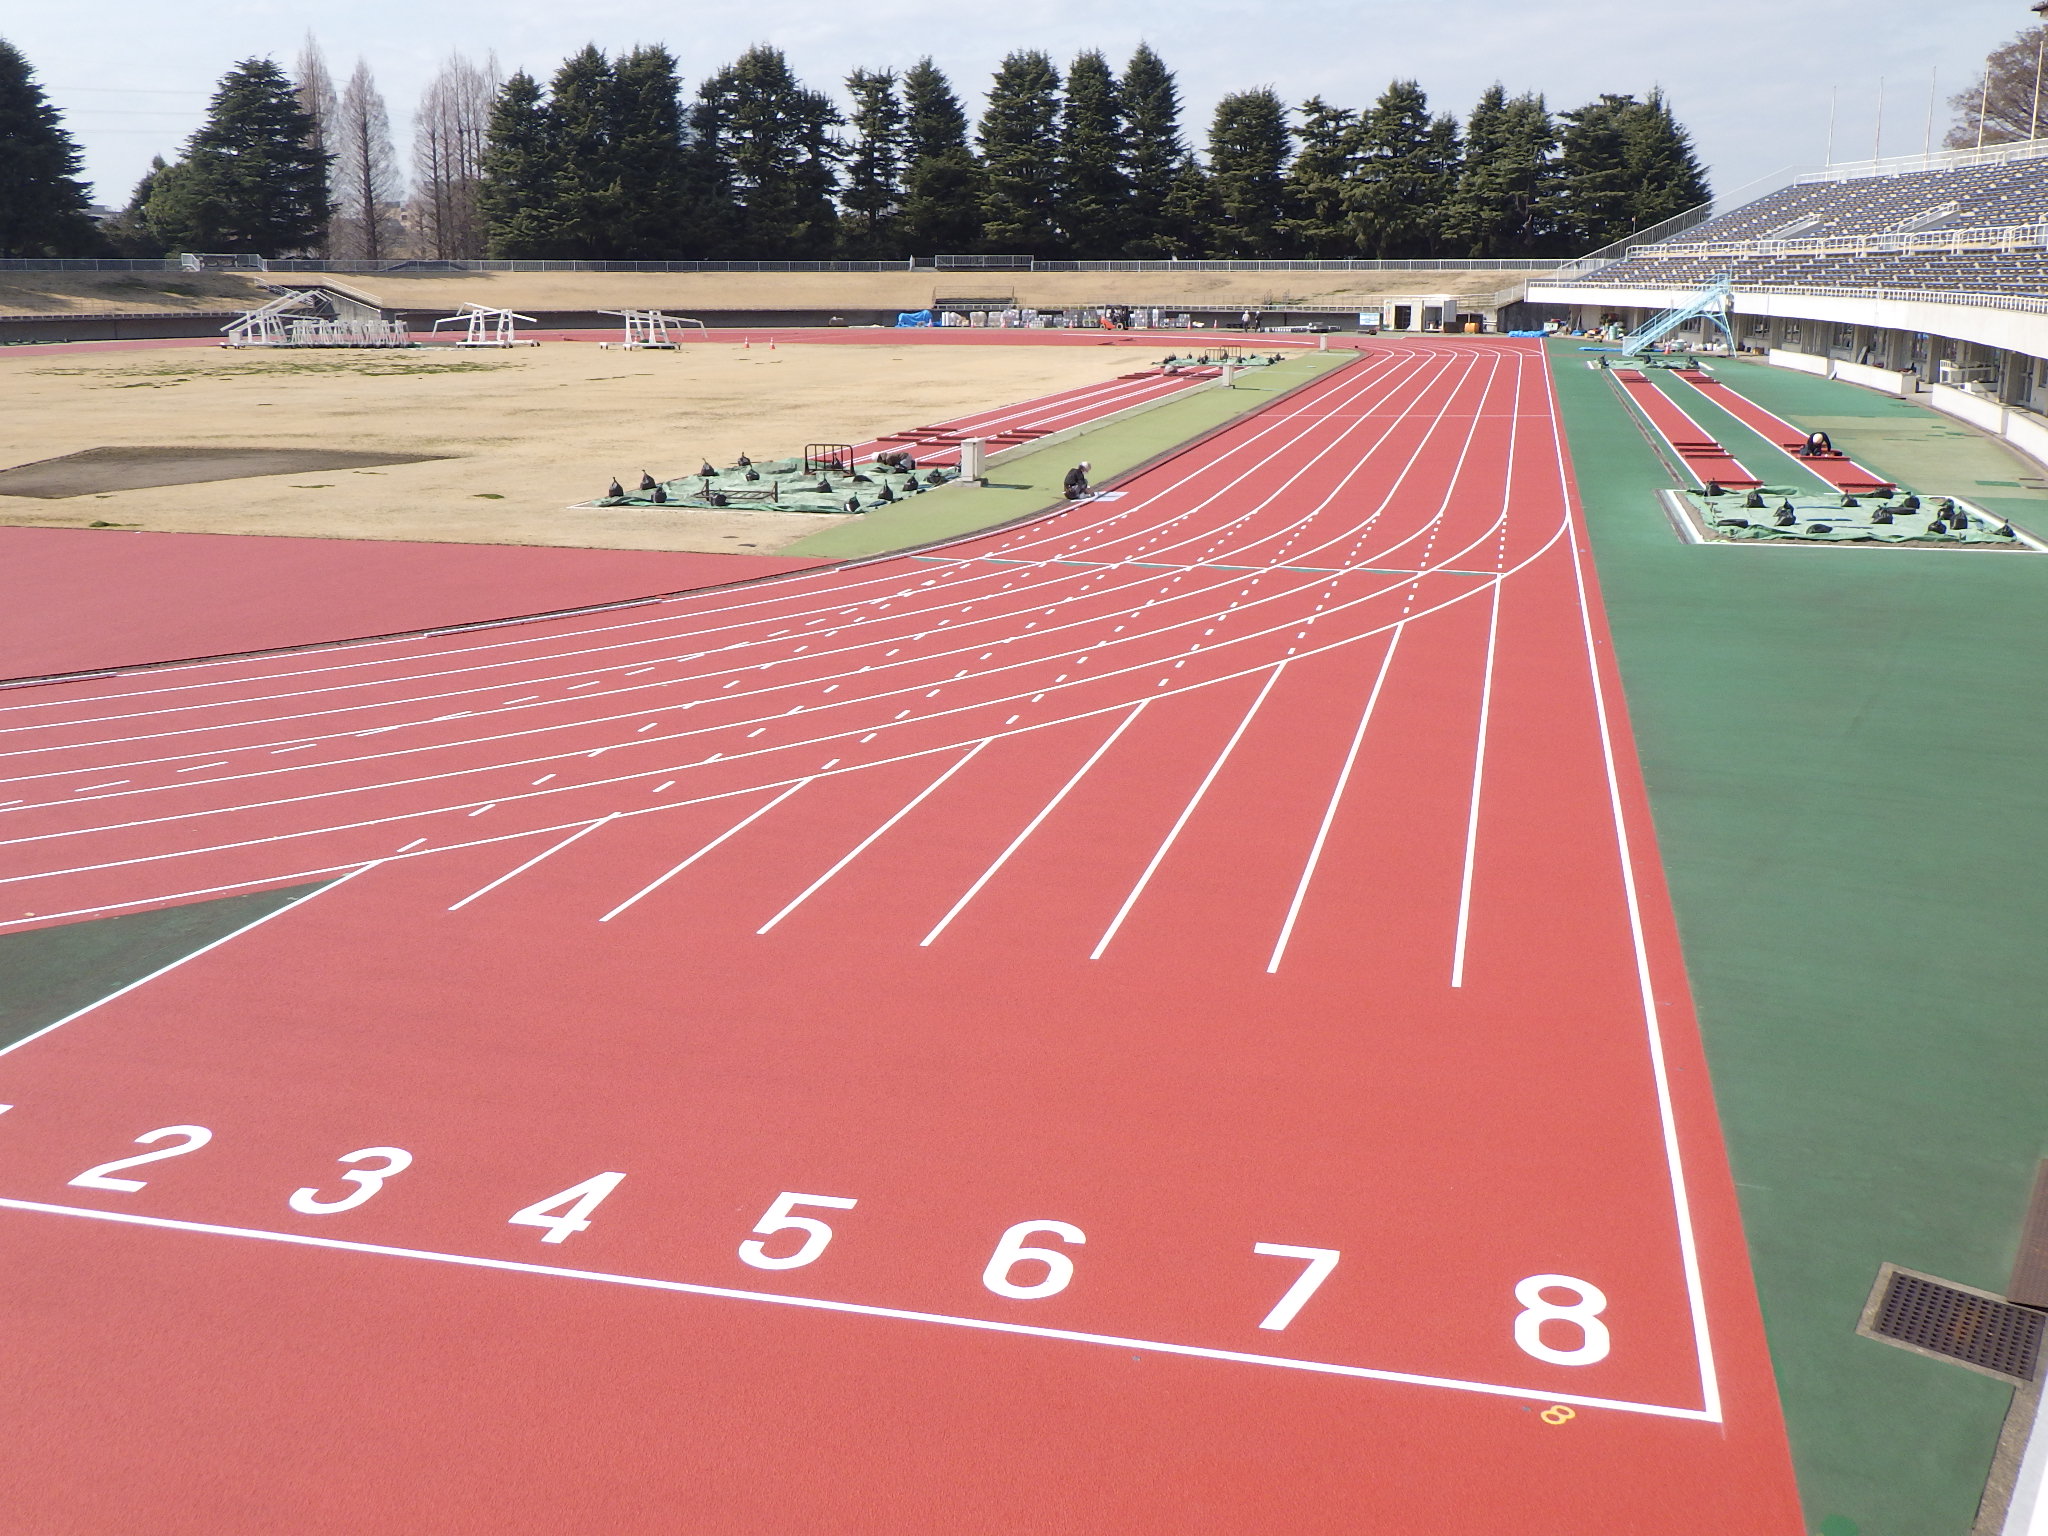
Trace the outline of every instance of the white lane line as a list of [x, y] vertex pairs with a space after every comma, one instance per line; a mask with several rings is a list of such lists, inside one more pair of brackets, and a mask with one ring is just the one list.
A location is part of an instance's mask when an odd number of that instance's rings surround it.
[[227, 765], [227, 760], [212, 762], [174, 770], [178, 773], [189, 773]]
[[1139, 701], [1074, 774], [1034, 817], [920, 942], [920, 947], [928, 947], [945, 930], [1087, 774], [1145, 709], [1148, 701]]
[[755, 810], [635, 894], [601, 917], [599, 922], [608, 922], [663, 885], [813, 781], [815, 775], [797, 780], [788, 788]]
[[[602, 627], [560, 636], [544, 634], [479, 645], [465, 646], [412, 658], [401, 656], [383, 658], [367, 662], [351, 660], [335, 666], [308, 668], [296, 673], [279, 673], [258, 681], [278, 681], [293, 677], [315, 675], [322, 672], [343, 672], [367, 665], [379, 666], [405, 660], [431, 660], [438, 656], [473, 656], [496, 650], [506, 650], [539, 644], [552, 640], [614, 636], [626, 630], [712, 619], [753, 608], [774, 608], [783, 598], [771, 598], [758, 601], [744, 601], [702, 612], [689, 611], [657, 618], [605, 623]], [[1268, 435], [1299, 423], [1297, 442], [1315, 430], [1315, 418], [1303, 407], [1278, 413], [1261, 429], [1234, 443], [1214, 458], [1192, 469], [1180, 479], [1163, 486], [1137, 506], [1109, 519], [1101, 519], [1057, 534], [1057, 538], [1077, 538], [1127, 518], [1137, 509], [1163, 499], [1182, 486], [1203, 477], [1238, 454], [1247, 451]], [[627, 648], [632, 645], [673, 643], [658, 636], [636, 641], [623, 641], [607, 646], [525, 659], [509, 658], [505, 661], [452, 669], [437, 673], [416, 674], [396, 681], [413, 682], [427, 678], [490, 670], [491, 666], [524, 665], [528, 659], [556, 663], [581, 655], [595, 654], [598, 650]], [[889, 586], [906, 578], [901, 572], [892, 572], [886, 563], [877, 565], [877, 574], [871, 578], [849, 583], [816, 595], [829, 601], [832, 611], [839, 611], [849, 606], [858, 607], [873, 603], [874, 599], [857, 599], [851, 595], [862, 587]], [[266, 699], [298, 698], [321, 692], [347, 692], [360, 687], [380, 687], [386, 684], [375, 680], [366, 680], [361, 683], [339, 684], [324, 688], [300, 689], [282, 694], [260, 696], [255, 700], [223, 700], [196, 706], [179, 706], [175, 709], [154, 712], [170, 713], [195, 707], [206, 708], [250, 702], [262, 702]], [[1399, 379], [1370, 374], [1342, 381], [1354, 385], [1352, 396], [1363, 394], [1380, 385], [1391, 387], [1415, 383], [1427, 365], [1419, 359], [1413, 372]], [[112, 696], [113, 700], [144, 697], [156, 693], [176, 693], [249, 681], [245, 678], [185, 685], [169, 688], [140, 690], [124, 695]], [[762, 616], [737, 624], [722, 626], [727, 631], [747, 628], [774, 621], [773, 616]], [[1437, 372], [1421, 382], [1425, 392], [1442, 378], [1450, 366], [1445, 359]], [[138, 716], [110, 716], [79, 721], [53, 722], [58, 726], [98, 723], [110, 719], [138, 718]], [[53, 707], [64, 700], [51, 703], [0, 709], [0, 714]], [[1179, 522], [1208, 503], [1204, 502], [1175, 514], [1170, 521]], [[411, 700], [396, 700], [362, 707], [393, 707], [400, 704], [426, 702], [418, 698]], [[719, 649], [740, 649], [754, 642], [740, 640]], [[669, 601], [686, 602], [699, 594], [683, 594]], [[357, 734], [377, 734], [382, 731], [403, 728], [397, 725]], [[1026, 547], [1057, 540], [1041, 536]], [[504, 683], [465, 690], [469, 692], [487, 691]], [[193, 671], [219, 664], [213, 663], [194, 663]], [[1261, 460], [1247, 475], [1264, 466], [1268, 460]], [[347, 648], [352, 652], [359, 652], [367, 647], [359, 645]], [[715, 628], [709, 631], [698, 631], [699, 636], [720, 632]], [[571, 672], [540, 681], [555, 681]], [[253, 723], [281, 723], [273, 720]], [[303, 715], [282, 718], [309, 718]], [[38, 727], [23, 727], [19, 729], [34, 729]], [[895, 596], [906, 595], [900, 591]]]
[[992, 737], [979, 742], [820, 876], [757, 930], [757, 935], [765, 935], [806, 901], [964, 767], [989, 744]]
[[1100, 959], [1147, 887], [1172, 846], [1198, 807], [1289, 663], [1284, 660], [1273, 667], [1261, 689], [1118, 910], [1088, 958]]
[[[202, 848], [181, 850], [169, 857], [220, 851], [225, 848], [245, 847], [259, 844], [291, 840], [300, 837], [347, 829], [358, 826], [383, 824], [395, 820], [403, 820], [424, 814], [436, 814], [444, 810], [462, 808], [458, 805], [453, 807], [436, 807], [424, 812], [417, 811], [404, 813], [392, 817], [374, 818], [365, 822], [344, 824], [247, 840], [235, 843], [210, 845]], [[0, 884], [12, 883], [27, 879], [44, 878], [50, 875], [76, 873], [88, 869], [97, 869], [152, 862], [161, 856], [153, 856], [146, 858], [108, 861], [100, 864], [74, 867], [70, 869], [43, 872], [34, 875], [0, 878]], [[1551, 545], [1566, 534], [1568, 523], [1561, 519], [1556, 528], [1543, 546], [1519, 562], [1507, 574], [1515, 574], [1544, 555]], [[1124, 707], [1123, 702], [1096, 707], [1058, 721], [1048, 721], [1025, 729], [1044, 729], [1073, 720], [1089, 718], [1097, 714], [1109, 713]], [[1380, 626], [1329, 644], [1311, 649], [1310, 654], [1340, 648], [1344, 645], [1371, 638], [1385, 631], [1393, 626]], [[1414, 577], [1394, 583], [1387, 587], [1353, 600], [1341, 606], [1345, 609], [1361, 607], [1383, 593], [1414, 584]], [[526, 766], [522, 764], [507, 765], [499, 764], [487, 768], [440, 775], [430, 775], [425, 778], [379, 785], [358, 787], [379, 789], [396, 787], [400, 784], [422, 782], [437, 778], [449, 778], [458, 777], [467, 772], [490, 771], [499, 766]], [[1233, 674], [1225, 674], [1215, 678], [1205, 679], [1193, 686], [1198, 687], [1231, 680], [1234, 676], [1247, 676], [1264, 669], [1270, 663], [1260, 663]], [[1417, 619], [1452, 606], [1468, 596], [1474, 595], [1483, 588], [1474, 587], [1470, 592], [1460, 594], [1412, 616]], [[346, 793], [355, 791], [333, 791], [320, 795], [304, 796], [270, 802], [258, 802], [258, 804], [283, 804], [298, 800], [325, 798], [327, 794]], [[942, 715], [962, 714], [980, 706], [961, 706], [938, 712]], [[113, 828], [82, 829], [87, 831], [98, 830], [113, 830], [128, 826], [153, 824], [151, 819], [117, 825]], [[935, 750], [949, 750], [958, 743], [949, 743], [942, 747], [925, 749], [905, 756], [920, 756]], [[1469, 550], [1493, 535], [1496, 529], [1489, 529], [1465, 548]], [[111, 906], [79, 909], [80, 913], [98, 910], [112, 910], [114, 906], [128, 906], [136, 903], [118, 903]], [[746, 790], [729, 792], [734, 793], [750, 792], [754, 789], [775, 787], [771, 784], [750, 786]], [[838, 739], [836, 735], [827, 735], [804, 745], [814, 745], [826, 740]], [[608, 783], [622, 783], [641, 775], [628, 775], [616, 780], [602, 781]], [[173, 816], [153, 819], [157, 821], [172, 821], [186, 818]], [[43, 837], [60, 837], [77, 833], [42, 834]], [[717, 761], [723, 754], [714, 753], [705, 762]], [[0, 923], [0, 927], [15, 926], [14, 922]], [[16, 841], [36, 841], [42, 838], [32, 837]], [[543, 763], [550, 759], [535, 759], [528, 762]], [[231, 810], [250, 808], [245, 806], [227, 808]], [[1465, 551], [1461, 550], [1455, 558], [1461, 558]], [[1258, 637], [1243, 636], [1241, 641]], [[1276, 600], [1268, 598], [1259, 600], [1263, 602]], [[1267, 634], [1274, 633], [1270, 630], [1261, 633]], [[711, 798], [723, 798], [722, 794]], [[559, 825], [574, 825], [574, 822]], [[1197, 619], [1188, 622], [1201, 622]], [[1005, 702], [1001, 699], [992, 702]], [[344, 864], [333, 867], [346, 867]]]
[[1450, 985], [1455, 989], [1463, 987], [1485, 762], [1490, 719], [1500, 607], [1502, 579], [1496, 578], [1493, 585], [1479, 709], [1453, 954]]
[[1451, 1389], [1541, 1403], [1603, 1408], [1668, 1418], [1698, 1420], [1704, 1416], [1698, 1410], [1285, 1357], [807, 1297], [394, 1246], [304, 1234], [246, 1228], [0, 1197], [0, 1208], [170, 1230], [640, 1288], [728, 1300], [948, 1326], [993, 1333], [1051, 1339], [1363, 1379]]
[[449, 906], [446, 910], [456, 911], [503, 885], [616, 817], [615, 812], [589, 823], [569, 836]]
[[[113, 868], [119, 868], [250, 847], [297, 840], [303, 838], [416, 819], [424, 816], [445, 814], [463, 808], [462, 802], [451, 805], [440, 805], [352, 822], [346, 822], [230, 842], [176, 850], [172, 853], [113, 860], [15, 876], [0, 876], [0, 885]], [[1309, 649], [1305, 654], [1312, 656], [1332, 652], [1388, 633], [1400, 624], [1417, 621], [1454, 607], [1468, 598], [1486, 590], [1487, 586], [1482, 584], [1411, 614], [1407, 618], [1371, 628]], [[1116, 712], [1129, 706], [1127, 699], [1080, 710], [1075, 714], [1024, 726], [1013, 732], [997, 732], [997, 736], [1022, 735]], [[1262, 673], [1272, 662], [1259, 662], [1231, 672], [1201, 679], [1175, 689], [1163, 697], [1171, 697]], [[492, 771], [496, 768], [529, 767], [552, 759], [531, 759], [523, 762], [501, 763], [490, 769], [479, 769], [364, 787], [371, 789], [386, 789], [441, 778], [458, 777], [470, 772]], [[1569, 530], [1569, 524], [1561, 520], [1545, 543], [1506, 573], [1513, 576], [1544, 556]], [[893, 757], [878, 759], [859, 767], [874, 767], [917, 758], [957, 748], [961, 743], [956, 741], [919, 749]], [[773, 788], [790, 781], [774, 779], [763, 783], [750, 785], [694, 800], [673, 803], [666, 809]], [[963, 715], [1012, 701], [1017, 696], [1013, 695], [971, 705], [955, 706], [935, 713], [929, 720], [941, 720], [950, 716]], [[631, 782], [645, 777], [646, 773], [635, 773], [600, 781], [595, 781], [544, 792], [549, 795], [582, 789], [599, 788]], [[766, 751], [785, 751], [800, 747], [813, 747], [851, 735], [851, 730], [830, 734], [784, 747], [762, 749]], [[1344, 608], [1361, 607], [1383, 593], [1412, 584], [1412, 578], [1345, 604]], [[66, 914], [72, 916], [146, 903], [122, 902], [77, 910]], [[327, 798], [329, 794], [352, 793], [358, 791], [335, 791], [318, 795], [268, 802], [258, 802], [257, 806], [295, 803], [299, 800]], [[578, 824], [574, 821], [547, 826], [524, 829], [519, 833], [505, 836], [523, 836]], [[87, 829], [82, 831], [122, 830], [132, 826], [157, 824], [146, 820]], [[55, 833], [13, 840], [19, 842], [44, 840], [79, 834], [71, 833]], [[725, 754], [715, 752], [703, 760], [704, 765], [721, 760]], [[19, 920], [0, 921], [0, 929], [18, 925]], [[1113, 672], [1096, 681], [1104, 681], [1123, 674]], [[315, 871], [348, 867], [346, 862]], [[185, 817], [167, 817], [155, 821], [181, 820]], [[541, 796], [517, 796], [519, 800], [536, 799]], [[235, 886], [205, 888], [209, 890], [231, 889]], [[1493, 530], [1489, 530], [1477, 543], [1492, 535]], [[449, 848], [470, 846], [474, 844], [453, 844]], [[1245, 635], [1240, 642], [1258, 637]], [[243, 806], [228, 809], [248, 809], [253, 807]], [[1125, 673], [1144, 669], [1128, 668]], [[743, 758], [760, 754], [742, 754]], [[627, 812], [636, 815], [644, 812]]]
[[[1469, 935], [1479, 822], [1489, 730], [1502, 590], [1504, 576], [1496, 576], [1491, 600], [1474, 759], [1450, 983], [1453, 989], [1462, 988]], [[1495, 558], [1496, 569], [1504, 566], [1508, 519], [1513, 501], [1525, 369], [1518, 367], [1515, 374], [1513, 408], [1510, 414], [1501, 510], [1496, 522], [1503, 529]]]
[[1571, 536], [1566, 540], [1572, 561], [1618, 857], [1665, 1150], [1683, 1269], [1692, 1316], [1703, 1403], [1700, 1416], [1710, 1422], [1722, 1422], [1721, 1399], [1704, 1295], [1704, 1287], [1661, 1030], [1661, 1017], [1652, 977], [1606, 699], [1583, 564], [1579, 549], [1584, 524], [1574, 497], [1554, 383], [1546, 367], [1543, 374], [1548, 393], [1560, 491]]
[[1276, 973], [1281, 963], [1355, 763], [1407, 622], [1395, 624], [1377, 675], [1291, 901], [1266, 969], [1268, 974]]
[[110, 781], [99, 784], [79, 787], [72, 793], [86, 793], [98, 790], [111, 788], [127, 784], [134, 781], [125, 779], [118, 781]]
[[383, 863], [383, 858], [365, 862], [341, 877], [264, 915], [51, 1023], [0, 1048], [0, 1057], [8, 1054], [90, 1013], [109, 1002], [138, 989], [182, 966], [338, 887]]
[[[75, 750], [80, 745], [92, 745], [92, 748], [98, 748], [98, 745], [114, 745], [109, 741], [94, 741], [94, 743], [67, 743], [59, 748], [41, 748], [41, 750], [29, 750], [33, 755], [33, 752], [49, 752], [49, 750]], [[154, 737], [129, 737], [129, 739], [143, 739], [144, 742], [148, 739], [165, 739], [170, 735], [184, 735], [184, 733], [194, 733], [203, 729], [215, 729], [215, 727], [189, 727], [184, 731], [170, 731], [170, 733], [159, 733]], [[1186, 508], [1174, 516], [1174, 520], [1182, 520], [1204, 508], [1214, 500], [1214, 496], [1210, 496], [1192, 508]], [[383, 710], [383, 707], [396, 707], [403, 702], [410, 702], [410, 705], [418, 705], [418, 702], [424, 702], [433, 696], [415, 696], [409, 700], [387, 700], [387, 702], [379, 702], [378, 708]], [[1251, 516], [1269, 504], [1272, 497], [1265, 500], [1244, 514], [1233, 519], [1230, 526], [1251, 520]], [[341, 735], [378, 735], [384, 731], [391, 731], [391, 729], [402, 729], [393, 725], [393, 727], [380, 727], [374, 731], [342, 731]], [[1438, 383], [1442, 374], [1442, 368], [1437, 375], [1433, 375], [1427, 381], [1423, 381], [1423, 389], [1429, 389]], [[560, 727], [543, 727], [543, 729], [571, 729], [583, 724], [572, 721]], [[1161, 487], [1161, 491], [1158, 496], [1153, 496], [1153, 498], [1147, 498], [1147, 502], [1151, 502], [1151, 500], [1161, 500], [1170, 489], [1174, 489], [1174, 487]], [[1380, 446], [1380, 442], [1384, 442], [1384, 433], [1378, 442], [1374, 442], [1374, 446], [1365, 453], [1364, 457], [1369, 457]], [[1233, 486], [1250, 473], [1253, 473], [1253, 469], [1257, 469], [1257, 465], [1252, 469], [1248, 469], [1231, 482]], [[1325, 497], [1325, 501], [1314, 509], [1309, 516], [1321, 511], [1330, 499]], [[470, 688], [464, 692], [487, 692], [488, 688]], [[726, 683], [727, 688], [733, 688], [740, 681], [736, 678], [731, 682]], [[434, 743], [434, 745], [466, 745], [460, 741], [455, 741], [455, 743]], [[272, 721], [256, 721], [256, 723], [284, 723], [278, 719], [272, 719]], [[304, 714], [299, 717], [285, 717], [285, 719], [307, 719]], [[326, 711], [326, 713], [348, 713], [345, 708], [344, 711]], [[1405, 416], [1410, 416], [1416, 412], [1411, 408], [1410, 412], [1405, 412]], [[109, 764], [109, 766], [131, 766], [131, 764]], [[607, 717], [611, 722], [622, 717]], [[245, 721], [239, 725], [253, 725], [249, 721]], [[1180, 483], [1186, 483], [1186, 479], [1183, 481], [1176, 481], [1176, 485], [1180, 485]], [[455, 719], [455, 717], [440, 717], [440, 719]], [[406, 756], [406, 754], [391, 754], [391, 756]], [[1071, 602], [1072, 598], [1065, 598], [1065, 602]], [[502, 684], [492, 684], [492, 689], [495, 686], [502, 686]], [[260, 774], [248, 774], [248, 776], [260, 776]], [[1126, 586], [1137, 586], [1137, 584], [1126, 584]], [[1305, 522], [1306, 518], [1301, 519], [1297, 522]], [[20, 754], [10, 754], [10, 756], [20, 756]], [[1329, 453], [1329, 449], [1325, 449], [1324, 453]], [[440, 694], [440, 696], [449, 696], [449, 694]], [[494, 713], [494, 711], [485, 711], [485, 713]], [[141, 762], [150, 762], [150, 760], [141, 760]], [[1046, 612], [1053, 612], [1050, 607]], [[1225, 485], [1225, 489], [1229, 489], [1229, 485]], [[858, 646], [854, 652], [858, 654]], [[954, 651], [954, 655], [958, 655], [958, 651]], [[684, 705], [684, 709], [688, 709], [688, 705]], [[590, 723], [598, 723], [598, 721], [590, 721]], [[358, 760], [350, 760], [350, 762], [358, 762]], [[1288, 483], [1292, 483], [1293, 476]], [[784, 686], [791, 686], [791, 684], [784, 684]], [[1356, 474], [1356, 469], [1351, 472]], [[1192, 480], [1192, 475], [1187, 478]], [[466, 716], [470, 711], [465, 711]], [[32, 779], [36, 774], [31, 774]], [[1317, 457], [1323, 457], [1323, 455], [1317, 455]], [[727, 649], [733, 649], [733, 647], [727, 647]], [[561, 657], [555, 657], [555, 659], [561, 659]], [[567, 674], [567, 676], [573, 676], [573, 674]], [[846, 674], [840, 674], [840, 676], [846, 676]]]

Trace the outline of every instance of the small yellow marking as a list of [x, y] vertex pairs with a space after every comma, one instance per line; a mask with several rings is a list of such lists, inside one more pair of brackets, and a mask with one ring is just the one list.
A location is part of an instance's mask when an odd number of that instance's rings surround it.
[[1555, 1426], [1566, 1424], [1577, 1417], [1574, 1409], [1565, 1405], [1552, 1405], [1541, 1412], [1539, 1416], [1544, 1422]]

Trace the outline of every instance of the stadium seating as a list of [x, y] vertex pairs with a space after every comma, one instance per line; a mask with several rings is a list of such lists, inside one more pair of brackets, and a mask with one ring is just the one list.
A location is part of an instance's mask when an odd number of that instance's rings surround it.
[[[1626, 288], [1697, 288], [1726, 273], [1740, 289], [1823, 286], [1940, 289], [2038, 294], [2048, 292], [2048, 247], [2038, 235], [2019, 233], [1998, 241], [1964, 235], [1966, 231], [2007, 230], [2048, 224], [2048, 166], [2031, 157], [2011, 163], [1947, 167], [1887, 176], [1852, 175], [1786, 187], [1692, 228], [1665, 242], [1633, 248], [1623, 259], [1568, 278], [1575, 285]], [[1888, 248], [1890, 235], [1913, 249]]]

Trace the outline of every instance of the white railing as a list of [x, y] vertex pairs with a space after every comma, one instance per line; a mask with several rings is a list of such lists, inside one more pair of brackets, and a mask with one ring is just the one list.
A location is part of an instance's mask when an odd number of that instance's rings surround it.
[[1794, 184], [1811, 184], [1874, 177], [1887, 177], [1987, 165], [2001, 165], [2048, 158], [2048, 139], [2037, 138], [1976, 148], [1947, 150], [1855, 162], [1843, 162], [1796, 176]]
[[2048, 314], [2048, 296], [2027, 294], [1891, 287], [1865, 287], [1799, 284], [1775, 285], [1737, 284], [1737, 291], [1790, 296], [1929, 303], [1968, 307], [1990, 308], [2036, 314]]
[[1670, 242], [1629, 248], [1628, 257], [1686, 258], [1937, 253], [1972, 251], [2019, 251], [2048, 247], [2048, 220], [2031, 224], [1939, 230], [1877, 232], [1853, 235], [1696, 242]]

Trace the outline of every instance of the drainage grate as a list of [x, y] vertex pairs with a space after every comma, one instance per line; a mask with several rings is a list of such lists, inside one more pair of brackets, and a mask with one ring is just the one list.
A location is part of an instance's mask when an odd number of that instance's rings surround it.
[[1871, 1320], [1870, 1331], [1880, 1337], [2022, 1381], [2033, 1380], [2048, 1315], [1902, 1270], [1893, 1270]]

